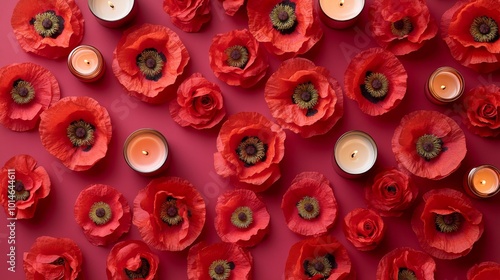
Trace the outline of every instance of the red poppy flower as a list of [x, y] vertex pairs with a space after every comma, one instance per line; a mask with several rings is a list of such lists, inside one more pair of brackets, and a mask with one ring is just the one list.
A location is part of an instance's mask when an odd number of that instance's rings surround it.
[[176, 88], [174, 85], [177, 79], [183, 72], [190, 58], [188, 51], [176, 33], [170, 29], [164, 26], [148, 24], [144, 24], [138, 27], [133, 27], [125, 32], [114, 51], [112, 67], [114, 74], [131, 96], [134, 96], [145, 102], [154, 103], [160, 103], [164, 102], [175, 95]]
[[230, 16], [234, 16], [236, 13], [244, 3], [244, 0], [221, 0], [225, 13]]
[[218, 243], [210, 245], [206, 245], [203, 241], [191, 247], [188, 253], [188, 261], [187, 268], [188, 280], [211, 280], [216, 279], [223, 280], [230, 279], [247, 280], [252, 279], [252, 269], [253, 259], [251, 253], [242, 247], [233, 243]]
[[491, 72], [500, 68], [500, 42], [499, 38], [500, 8], [497, 0], [468, 0], [466, 1], [458, 1], [448, 10], [443, 15], [441, 21], [441, 29], [443, 38], [450, 49], [452, 56], [463, 65], [483, 73]]
[[70, 280], [79, 279], [83, 259], [81, 250], [75, 242], [67, 238], [58, 238], [47, 236], [39, 236], [36, 240], [28, 252], [24, 252], [23, 259], [23, 264], [26, 280], [45, 279], [64, 279]]
[[423, 202], [415, 209], [412, 219], [412, 227], [417, 237], [422, 248], [431, 255], [440, 259], [455, 259], [466, 255], [471, 251], [474, 244], [482, 235], [484, 230], [483, 217], [482, 213], [473, 208], [471, 201], [462, 193], [452, 189], [445, 188], [432, 190], [423, 195]]
[[156, 274], [159, 266], [159, 257], [151, 251], [151, 250], [144, 242], [137, 240], [125, 240], [114, 245], [109, 254], [106, 261], [106, 272], [108, 280], [123, 280], [136, 279], [153, 280], [158, 278]]
[[177, 91], [177, 99], [170, 102], [169, 107], [170, 114], [175, 122], [184, 127], [189, 126], [198, 129], [206, 129], [211, 128], [218, 124], [224, 117], [226, 112], [223, 106], [223, 99], [221, 91], [218, 85], [209, 81], [199, 73], [195, 73], [181, 83]]
[[169, 14], [171, 20], [173, 24], [182, 30], [186, 32], [198, 32], [205, 23], [209, 22], [211, 18], [210, 9], [210, 0], [181, 1], [183, 0], [163, 0], [163, 8], [166, 13]]
[[371, 48], [357, 54], [350, 62], [346, 70], [344, 78], [344, 83], [347, 97], [357, 102], [361, 111], [369, 115], [374, 116], [385, 114], [397, 106], [401, 102], [405, 95], [407, 88], [407, 74], [405, 69], [396, 56], [390, 52], [379, 48]]
[[51, 72], [44, 68], [36, 64], [27, 62], [28, 63], [18, 63], [5, 66], [0, 69], [0, 75], [2, 79], [0, 82], [0, 123], [11, 130], [18, 131], [25, 131], [33, 129], [39, 124], [40, 118], [40, 114], [60, 98], [60, 89], [57, 80]]
[[404, 55], [415, 51], [421, 48], [425, 42], [435, 37], [437, 33], [438, 29], [437, 23], [431, 15], [427, 6], [425, 0], [419, 0], [415, 1], [409, 0], [375, 0], [370, 7], [370, 29], [375, 39], [380, 46], [396, 55]]
[[11, 24], [15, 35], [20, 45], [26, 52], [30, 52], [48, 58], [55, 59], [67, 56], [82, 40], [84, 33], [84, 20], [81, 12], [74, 0], [49, 0], [41, 1], [19, 0], [14, 9], [11, 19]]
[[38, 202], [49, 195], [51, 187], [50, 179], [44, 167], [38, 166], [36, 160], [32, 157], [28, 155], [18, 155], [9, 159], [1, 169], [0, 178], [1, 182], [5, 182], [0, 185], [0, 203], [4, 208], [7, 218], [28, 219], [34, 216]]
[[254, 0], [247, 1], [247, 10], [249, 21], [249, 29], [258, 42], [262, 42], [269, 51], [284, 58], [288, 58], [303, 54], [310, 50], [323, 36], [323, 31], [317, 15], [314, 10], [314, 6], [313, 1], [279, 0], [260, 1]]
[[212, 43], [209, 49], [209, 58], [210, 66], [217, 78], [232, 86], [240, 86], [244, 88], [248, 88], [254, 86], [264, 77], [269, 66], [264, 52], [252, 35], [246, 28], [241, 30], [235, 30], [225, 33], [218, 34], [212, 39]]
[[117, 190], [111, 186], [100, 184], [94, 184], [81, 191], [76, 200], [74, 208], [75, 219], [79, 226], [82, 227], [84, 233], [89, 242], [94, 245], [106, 245], [117, 241], [121, 236], [129, 231], [131, 223], [131, 217], [130, 208], [124, 196]]
[[365, 199], [369, 207], [377, 212], [382, 216], [401, 216], [406, 209], [408, 209], [418, 196], [418, 188], [412, 181], [410, 175], [395, 168], [390, 168], [381, 171], [376, 174], [371, 184], [365, 187]]
[[158, 250], [175, 251], [180, 251], [191, 245], [200, 234], [205, 223], [205, 217], [206, 213], [204, 200], [200, 194], [190, 182], [184, 179], [176, 177], [165, 177], [154, 179], [143, 189], [139, 192], [134, 201], [134, 205], [133, 224], [137, 226], [144, 241], [150, 246]]
[[350, 280], [355, 278], [350, 259], [345, 247], [332, 236], [324, 236], [305, 239], [298, 242], [291, 246], [287, 259], [285, 269], [285, 280], [318, 280], [323, 279]]
[[413, 249], [412, 248], [402, 247], [393, 250], [385, 255], [378, 263], [376, 280], [397, 279], [417, 279], [434, 280], [434, 275], [436, 264], [433, 258], [424, 252]]
[[76, 171], [82, 171], [90, 169], [94, 164], [106, 155], [108, 147], [112, 134], [112, 130], [110, 118], [106, 108], [102, 106], [95, 100], [89, 97], [81, 96], [79, 97], [66, 97], [57, 102], [51, 107], [41, 114], [41, 120], [39, 130], [42, 143], [49, 153], [61, 160], [64, 165], [70, 169]]
[[467, 280], [483, 280], [500, 279], [500, 264], [493, 262], [483, 262], [478, 264], [477, 264], [470, 268], [467, 273]]
[[229, 177], [231, 181], [236, 187], [250, 189], [256, 192], [260, 192], [266, 190], [281, 177], [279, 164], [284, 155], [284, 143], [286, 135], [280, 126], [270, 121], [259, 113], [253, 112], [240, 112], [229, 117], [227, 121], [222, 125], [217, 138], [217, 151], [214, 155], [214, 164], [216, 172], [221, 176], [225, 177]]
[[436, 111], [429, 111], [421, 110], [410, 113], [403, 117], [392, 138], [392, 149], [397, 162], [413, 174], [420, 177], [437, 180], [447, 176], [457, 169], [464, 158], [467, 150], [465, 137], [463, 132], [454, 120], [443, 114]]
[[347, 240], [351, 242], [355, 248], [361, 251], [367, 251], [375, 249], [384, 238], [386, 229], [384, 221], [377, 213], [372, 210], [368, 209], [357, 208], [349, 212], [344, 219], [343, 230]]
[[306, 138], [327, 133], [337, 122], [343, 115], [343, 97], [341, 88], [335, 79], [330, 76], [329, 71], [325, 68], [320, 66], [316, 66], [313, 62], [304, 58], [294, 58], [283, 62], [267, 81], [265, 89], [265, 99], [270, 110], [273, 116], [280, 125], [295, 132]]
[[464, 122], [469, 130], [477, 135], [484, 137], [495, 137], [500, 135], [500, 87], [492, 84], [485, 86], [480, 86], [473, 89], [466, 93], [463, 100], [463, 106], [465, 111], [464, 118]]
[[337, 216], [337, 205], [332, 188], [328, 179], [322, 174], [318, 172], [302, 172], [295, 177], [290, 186], [283, 196], [281, 206], [285, 219], [290, 230], [298, 234], [306, 236], [318, 236], [326, 233], [333, 225]]
[[215, 228], [217, 233], [223, 242], [235, 243], [244, 247], [251, 247], [256, 245], [265, 237], [269, 230], [270, 215], [264, 203], [252, 190], [240, 189], [225, 192], [218, 198], [216, 207]]

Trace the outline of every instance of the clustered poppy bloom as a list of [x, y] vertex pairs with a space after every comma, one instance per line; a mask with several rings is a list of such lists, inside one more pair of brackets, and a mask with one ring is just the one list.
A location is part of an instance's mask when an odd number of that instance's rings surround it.
[[270, 215], [264, 203], [253, 191], [245, 189], [238, 189], [225, 192], [218, 198], [215, 210], [215, 228], [217, 233], [223, 242], [235, 243], [244, 247], [251, 247], [256, 245], [265, 237], [269, 230]]
[[483, 280], [500, 279], [500, 264], [495, 262], [487, 261], [488, 262], [483, 262], [475, 265], [468, 270], [467, 275], [467, 280]]
[[151, 250], [144, 242], [137, 240], [127, 240], [115, 244], [107, 257], [106, 264], [106, 274], [108, 280], [121, 280], [138, 279], [153, 280], [158, 278], [156, 274], [159, 266], [159, 257], [151, 251]]
[[370, 184], [366, 186], [364, 190], [365, 194], [365, 199], [369, 207], [377, 212], [382, 216], [401, 216], [406, 209], [408, 209], [418, 196], [418, 188], [412, 181], [410, 175], [395, 168], [388, 168], [377, 173]]
[[247, 280], [252, 279], [252, 272], [253, 258], [250, 252], [236, 244], [232, 243], [217, 243], [208, 245], [203, 242], [201, 242], [191, 247], [188, 253], [188, 257], [187, 272], [189, 280], [226, 280], [230, 279]]
[[246, 1], [242, 0], [221, 0], [222, 2], [223, 8], [226, 14], [230, 16], [234, 16], [236, 13], [244, 3]]
[[113, 71], [118, 80], [128, 92], [132, 96], [134, 96], [145, 102], [154, 103], [161, 103], [175, 96], [176, 89], [174, 85], [188, 63], [190, 58], [189, 54], [183, 43], [175, 32], [165, 26], [149, 24], [144, 24], [137, 27], [133, 27], [125, 31], [114, 50], [112, 66]]
[[39, 200], [45, 198], [49, 195], [51, 187], [51, 181], [44, 167], [37, 165], [37, 161], [29, 155], [16, 155], [8, 160], [2, 168], [0, 172], [0, 179], [2, 183], [0, 186], [0, 202], [3, 207], [8, 218], [27, 219], [32, 218], [35, 214]]
[[406, 94], [407, 86], [407, 73], [404, 67], [394, 54], [381, 48], [371, 48], [357, 54], [351, 61], [346, 70], [344, 78], [344, 84], [347, 97], [357, 102], [362, 112], [372, 116], [376, 116], [384, 114], [395, 108], [402, 100]]
[[463, 132], [454, 120], [447, 116], [436, 111], [419, 110], [408, 114], [403, 117], [399, 125], [395, 130], [392, 140], [392, 149], [397, 162], [414, 175], [425, 178], [438, 180], [447, 176], [457, 169], [464, 158], [466, 153], [466, 140]]
[[375, 0], [370, 7], [370, 29], [375, 39], [380, 46], [396, 55], [404, 55], [415, 51], [421, 48], [425, 42], [435, 37], [438, 30], [438, 25], [430, 13], [425, 0]]
[[224, 117], [226, 113], [223, 104], [223, 99], [221, 91], [218, 85], [209, 81], [199, 73], [195, 73], [181, 83], [177, 91], [177, 98], [169, 103], [169, 108], [170, 114], [175, 122], [184, 127], [190, 126], [196, 129], [206, 129], [211, 128], [218, 124]]
[[293, 58], [283, 62], [267, 81], [265, 89], [265, 99], [270, 110], [273, 116], [280, 125], [297, 133], [306, 138], [327, 133], [337, 122], [343, 115], [343, 97], [342, 90], [337, 81], [330, 76], [329, 72], [325, 67], [317, 66], [311, 61], [304, 58]]
[[499, 38], [500, 8], [497, 1], [493, 0], [468, 0], [464, 1], [458, 1], [448, 10], [443, 15], [441, 21], [441, 29], [443, 38], [450, 50], [453, 57], [463, 65], [468, 67], [476, 71], [485, 73], [494, 71], [500, 68], [500, 42]]
[[465, 112], [464, 117], [464, 122], [469, 130], [477, 135], [484, 137], [495, 137], [500, 135], [500, 87], [492, 84], [485, 86], [479, 86], [466, 93], [463, 98], [463, 107]]
[[433, 258], [427, 254], [421, 251], [406, 247], [402, 247], [393, 250], [382, 257], [378, 264], [376, 278], [376, 280], [397, 279], [417, 279], [434, 280], [434, 275], [436, 267], [436, 264]]
[[306, 236], [318, 236], [326, 233], [333, 225], [337, 216], [337, 205], [332, 188], [328, 179], [322, 174], [318, 172], [302, 172], [293, 179], [291, 185], [287, 190], [283, 196], [281, 206], [288, 228], [295, 233]]
[[285, 280], [310, 279], [327, 279], [350, 280], [355, 279], [354, 272], [348, 253], [344, 246], [331, 236], [324, 236], [305, 239], [298, 242], [291, 246], [286, 262], [285, 269]]
[[281, 177], [279, 164], [284, 156], [284, 143], [286, 135], [280, 126], [270, 121], [258, 112], [240, 112], [231, 116], [223, 124], [219, 132], [216, 143], [217, 147], [217, 151], [214, 155], [214, 164], [216, 172], [223, 177], [230, 178], [232, 184], [239, 188], [244, 188], [259, 192], [266, 190]]
[[129, 231], [132, 217], [128, 203], [124, 196], [117, 190], [111, 186], [100, 184], [91, 184], [81, 191], [76, 200], [74, 208], [74, 212], [75, 220], [82, 229], [89, 242], [94, 245], [106, 245], [117, 241], [121, 236]]
[[233, 30], [228, 32], [215, 35], [212, 40], [209, 50], [209, 62], [215, 76], [229, 85], [247, 88], [254, 86], [264, 77], [269, 66], [263, 49], [247, 29]]
[[26, 280], [45, 279], [79, 279], [81, 270], [83, 256], [81, 251], [77, 244], [72, 240], [68, 238], [58, 238], [47, 236], [39, 236], [36, 240], [28, 252], [24, 252], [23, 257], [23, 264]]
[[461, 192], [447, 188], [430, 190], [423, 197], [423, 201], [415, 210], [413, 214], [411, 224], [422, 248], [428, 253], [436, 258], [443, 259], [455, 259], [466, 255], [471, 251], [474, 244], [482, 235], [484, 230], [483, 216], [481, 212], [474, 208], [470, 200]]
[[25, 63], [17, 63], [8, 65], [0, 68], [0, 75], [2, 78], [0, 82], [0, 123], [11, 130], [18, 131], [25, 131], [33, 129], [39, 124], [40, 118], [40, 114], [51, 105], [60, 99], [60, 89], [57, 80], [51, 72], [44, 68], [34, 63], [27, 62]]
[[343, 230], [347, 240], [351, 242], [355, 248], [361, 251], [368, 251], [376, 248], [384, 238], [386, 229], [384, 221], [375, 211], [368, 209], [356, 208], [347, 214], [344, 219]]
[[84, 96], [74, 97], [64, 97], [42, 113], [39, 131], [42, 144], [50, 154], [61, 160], [64, 165], [70, 169], [76, 171], [83, 171], [89, 169], [106, 155], [109, 143], [112, 136], [112, 129], [110, 117], [105, 107], [101, 106], [97, 101], [89, 97]]
[[182, 30], [186, 32], [198, 32], [205, 23], [209, 22], [211, 18], [210, 7], [210, 1], [208, 0], [182, 1], [176, 0], [163, 0], [163, 8], [165, 12], [169, 15], [171, 20], [173, 24]]
[[293, 57], [307, 52], [322, 38], [323, 34], [319, 19], [314, 10], [314, 5], [313, 1], [282, 0], [271, 0], [267, 1], [253, 0], [248, 0], [247, 7], [249, 29], [258, 42], [262, 42], [270, 52], [283, 57]]
[[72, 49], [76, 47], [82, 40], [84, 33], [84, 21], [82, 13], [74, 0], [47, 0], [41, 1], [19, 0], [14, 9], [11, 19], [11, 24], [15, 35], [21, 47], [24, 51], [33, 53], [48, 58], [57, 59], [68, 55]]
[[150, 246], [158, 250], [173, 251], [180, 251], [191, 245], [200, 234], [205, 223], [206, 210], [203, 198], [193, 185], [187, 180], [177, 177], [160, 177], [152, 180], [144, 189], [140, 190], [134, 201], [134, 205], [133, 224], [138, 227], [140, 233], [144, 241]]

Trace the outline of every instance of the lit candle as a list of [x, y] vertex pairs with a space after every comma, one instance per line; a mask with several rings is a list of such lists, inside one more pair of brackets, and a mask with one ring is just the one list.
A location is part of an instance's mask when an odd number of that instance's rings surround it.
[[496, 167], [489, 165], [482, 165], [477, 167], [473, 168], [466, 174], [464, 182], [464, 187], [467, 193], [472, 196], [478, 198], [487, 198], [492, 196], [496, 194], [500, 191], [500, 171]]
[[429, 78], [426, 87], [426, 95], [429, 99], [432, 102], [440, 105], [449, 103], [454, 101], [461, 97], [464, 91], [465, 85], [464, 79], [462, 75], [455, 69], [451, 67], [440, 67], [433, 72]]
[[103, 76], [105, 69], [105, 63], [102, 55], [99, 50], [92, 46], [85, 45], [81, 45], [74, 48], [68, 57], [68, 67], [71, 73], [76, 77], [82, 81], [87, 82], [93, 82], [99, 80]]
[[366, 133], [361, 131], [354, 130], [344, 133], [337, 141], [334, 148], [334, 168], [342, 177], [355, 177], [364, 174], [374, 166], [377, 158], [377, 145], [371, 136]]
[[324, 23], [328, 26], [333, 28], [340, 29], [346, 28], [354, 24], [359, 16], [363, 9], [365, 4], [365, 0], [319, 0], [320, 17]]
[[137, 7], [136, 1], [132, 0], [88, 0], [88, 6], [90, 10], [101, 24], [106, 27], [115, 28], [123, 25], [128, 22], [134, 18], [137, 11], [136, 5]]
[[129, 135], [125, 142], [123, 151], [125, 160], [132, 169], [144, 175], [155, 175], [166, 169], [168, 166], [169, 153], [168, 144], [164, 136], [156, 130], [146, 128], [135, 131]]

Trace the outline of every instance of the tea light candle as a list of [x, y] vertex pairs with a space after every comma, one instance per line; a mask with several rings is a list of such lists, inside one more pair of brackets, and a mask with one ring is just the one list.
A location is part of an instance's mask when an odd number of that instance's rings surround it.
[[128, 22], [134, 18], [137, 10], [136, 6], [136, 1], [132, 0], [88, 0], [88, 6], [93, 15], [97, 18], [98, 22], [107, 27], [114, 28], [121, 26]]
[[466, 175], [464, 182], [464, 188], [468, 194], [478, 198], [485, 198], [490, 197], [494, 195], [500, 191], [500, 171], [496, 167], [489, 165], [482, 165], [471, 169]]
[[99, 80], [103, 76], [105, 69], [105, 63], [102, 55], [99, 50], [92, 46], [85, 45], [81, 45], [74, 48], [71, 52], [68, 57], [68, 67], [71, 73], [80, 80], [86, 82], [93, 82]]
[[361, 131], [354, 130], [344, 133], [337, 141], [334, 148], [334, 165], [335, 169], [341, 176], [348, 177], [356, 177], [365, 173], [373, 167], [377, 158], [377, 147], [375, 142], [371, 136], [366, 133]]
[[125, 142], [123, 151], [125, 160], [132, 169], [144, 175], [155, 175], [167, 168], [169, 156], [168, 144], [164, 136], [158, 131], [153, 129], [144, 128], [135, 131], [129, 135]]
[[365, 0], [319, 0], [320, 17], [325, 24], [330, 27], [337, 29], [343, 29], [348, 27], [354, 24], [361, 13], [363, 9], [365, 4]]
[[465, 85], [464, 79], [462, 75], [455, 69], [451, 67], [440, 67], [433, 72], [429, 78], [426, 87], [426, 94], [430, 101], [436, 104], [440, 105], [449, 103], [454, 101], [461, 97], [464, 91]]

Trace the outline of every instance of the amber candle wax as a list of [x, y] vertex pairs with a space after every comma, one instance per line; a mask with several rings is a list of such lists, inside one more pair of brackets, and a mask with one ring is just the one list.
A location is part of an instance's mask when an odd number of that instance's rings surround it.
[[123, 151], [126, 162], [133, 170], [146, 175], [153, 175], [166, 168], [169, 155], [168, 145], [164, 136], [158, 131], [151, 129], [140, 129], [130, 134], [125, 142]]
[[496, 194], [500, 191], [500, 174], [499, 170], [495, 167], [490, 165], [481, 165], [481, 166], [473, 168], [466, 175], [464, 182], [464, 187], [468, 194], [481, 198], [485, 198], [490, 197]]
[[85, 45], [81, 45], [72, 50], [68, 57], [68, 67], [71, 73], [80, 80], [86, 82], [93, 82], [99, 80], [103, 76], [105, 68], [105, 64], [102, 55], [99, 50], [92, 46]]
[[455, 69], [451, 67], [442, 67], [435, 70], [430, 76], [426, 86], [426, 92], [427, 96], [431, 102], [438, 104], [446, 104], [454, 101], [461, 97], [464, 91], [465, 83], [462, 75]]

